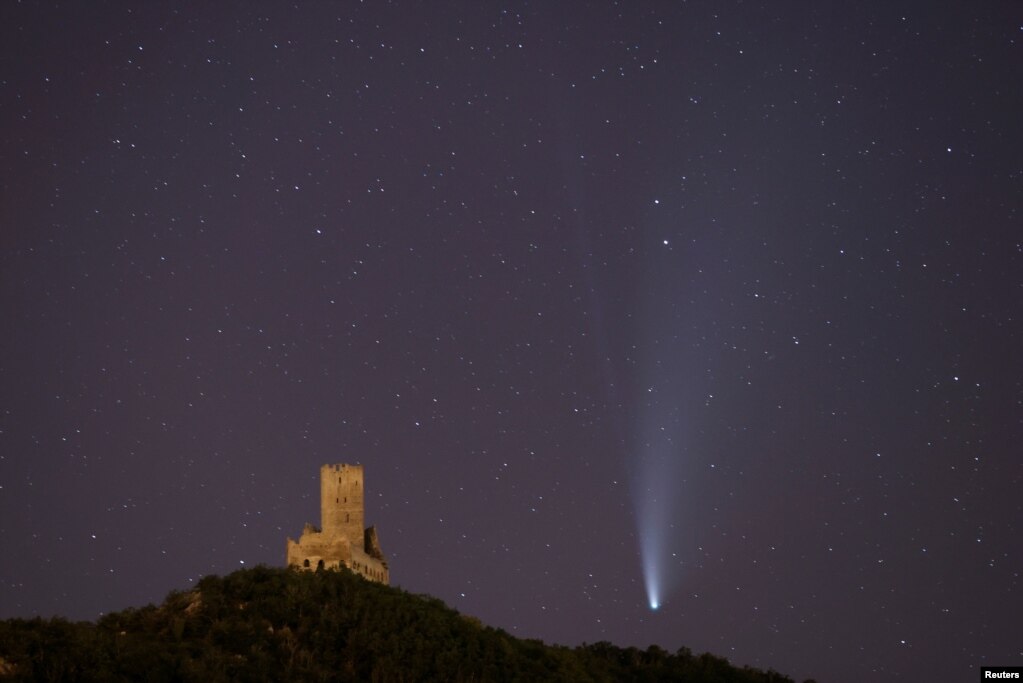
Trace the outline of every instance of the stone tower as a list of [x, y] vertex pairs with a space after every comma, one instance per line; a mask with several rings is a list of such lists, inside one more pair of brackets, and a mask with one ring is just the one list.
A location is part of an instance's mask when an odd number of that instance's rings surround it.
[[387, 584], [389, 580], [388, 565], [380, 547], [375, 527], [364, 528], [363, 469], [362, 465], [328, 464], [320, 468], [321, 514], [321, 529], [307, 523], [299, 540], [287, 539], [287, 565], [307, 569], [334, 569], [345, 567], [371, 580]]
[[362, 538], [364, 527], [363, 466], [341, 464], [339, 465], [323, 465], [320, 472], [321, 486], [321, 523], [323, 532], [327, 534], [338, 533], [350, 539]]

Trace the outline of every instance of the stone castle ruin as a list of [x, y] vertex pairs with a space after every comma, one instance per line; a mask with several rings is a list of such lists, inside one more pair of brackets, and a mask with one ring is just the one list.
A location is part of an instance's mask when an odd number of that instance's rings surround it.
[[298, 541], [287, 538], [287, 565], [310, 570], [348, 568], [367, 579], [385, 584], [389, 583], [388, 565], [380, 547], [375, 527], [364, 527], [363, 467], [359, 465], [329, 464], [320, 467], [321, 505], [321, 529], [307, 522]]

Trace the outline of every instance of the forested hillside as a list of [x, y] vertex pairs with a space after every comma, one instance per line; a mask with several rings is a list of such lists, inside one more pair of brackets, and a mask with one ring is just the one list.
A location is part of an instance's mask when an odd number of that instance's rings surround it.
[[733, 667], [725, 660], [708, 654], [692, 655], [685, 647], [673, 654], [655, 646], [642, 650], [599, 643], [571, 648], [516, 638], [457, 612], [437, 599], [366, 581], [346, 571], [309, 572], [259, 567], [202, 579], [193, 591], [171, 593], [163, 604], [108, 614], [95, 623], [74, 623], [59, 619], [8, 620], [0, 623], [0, 679], [19, 681], [512, 681], [607, 681], [780, 682], [792, 680], [777, 673]]

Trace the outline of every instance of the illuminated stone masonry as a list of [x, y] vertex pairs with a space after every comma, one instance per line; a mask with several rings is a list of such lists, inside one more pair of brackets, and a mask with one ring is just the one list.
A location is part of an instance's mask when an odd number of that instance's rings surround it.
[[307, 522], [298, 541], [287, 538], [287, 565], [309, 570], [347, 568], [372, 581], [389, 584], [388, 564], [382, 553], [375, 527], [364, 527], [363, 467], [359, 465], [329, 464], [321, 466], [320, 475], [321, 497], [321, 529]]

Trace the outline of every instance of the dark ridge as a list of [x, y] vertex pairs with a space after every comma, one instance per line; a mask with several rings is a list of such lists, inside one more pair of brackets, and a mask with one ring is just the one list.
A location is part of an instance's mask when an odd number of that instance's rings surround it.
[[672, 654], [654, 645], [646, 649], [622, 648], [603, 642], [572, 648], [517, 638], [458, 613], [437, 599], [366, 581], [346, 570], [314, 572], [258, 567], [202, 579], [193, 591], [170, 593], [163, 604], [109, 614], [94, 623], [51, 619], [13, 619], [0, 622], [0, 680], [9, 681], [360, 681], [474, 681], [662, 681], [780, 683], [792, 680], [775, 672], [733, 667], [727, 660], [708, 654], [694, 655], [685, 647]]

